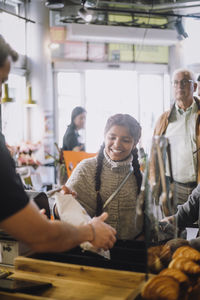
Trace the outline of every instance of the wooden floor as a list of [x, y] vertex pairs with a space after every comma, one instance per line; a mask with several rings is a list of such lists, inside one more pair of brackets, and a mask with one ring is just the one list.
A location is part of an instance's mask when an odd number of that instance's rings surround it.
[[145, 274], [126, 271], [122, 271], [99, 268], [47, 261], [22, 257], [17, 257], [15, 261], [13, 273], [11, 277], [19, 279], [33, 280], [52, 283], [52, 286], [41, 293], [37, 295], [31, 295], [19, 293], [15, 293], [0, 292], [0, 300], [8, 299], [10, 300], [19, 299], [35, 299], [40, 300], [49, 299], [92, 300], [96, 300], [100, 299], [105, 300], [130, 300], [135, 299], [145, 281]]

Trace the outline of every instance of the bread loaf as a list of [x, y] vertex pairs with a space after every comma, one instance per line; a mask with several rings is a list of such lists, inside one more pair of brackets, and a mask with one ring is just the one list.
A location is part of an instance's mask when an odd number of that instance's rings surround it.
[[162, 299], [163, 300], [178, 300], [179, 298], [179, 293], [180, 289], [179, 286], [179, 282], [175, 279], [169, 276], [159, 275], [158, 275], [147, 281], [147, 282], [144, 286], [141, 293], [143, 299], [148, 300], [158, 300]]

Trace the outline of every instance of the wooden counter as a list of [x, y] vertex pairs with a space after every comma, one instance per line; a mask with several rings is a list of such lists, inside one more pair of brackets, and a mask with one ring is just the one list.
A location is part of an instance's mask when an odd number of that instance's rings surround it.
[[50, 282], [53, 286], [47, 289], [38, 295], [31, 295], [19, 293], [12, 294], [5, 292], [0, 292], [0, 300], [28, 299], [32, 299], [40, 300], [49, 299], [92, 300], [100, 299], [107, 300], [130, 300], [135, 299], [145, 281], [145, 274], [126, 271], [122, 271], [84, 266], [62, 263], [33, 259], [19, 256], [15, 260], [13, 273], [10, 277], [21, 279]]

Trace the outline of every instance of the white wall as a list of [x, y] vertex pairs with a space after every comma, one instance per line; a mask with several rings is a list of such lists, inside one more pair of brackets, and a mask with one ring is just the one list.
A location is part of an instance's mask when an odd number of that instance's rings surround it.
[[42, 139], [44, 135], [44, 110], [53, 111], [53, 100], [52, 77], [50, 54], [48, 47], [49, 43], [49, 11], [41, 1], [30, 1], [28, 8], [28, 17], [36, 22], [35, 24], [31, 23], [27, 23], [27, 54], [29, 58], [28, 63], [28, 70], [27, 79], [30, 83], [32, 87], [32, 95], [33, 99], [38, 103], [37, 107], [27, 109], [27, 114], [30, 121], [30, 129], [27, 133], [27, 138], [34, 142]]
[[199, 63], [200, 65], [200, 46], [198, 33], [200, 32], [200, 19], [195, 19], [189, 18], [185, 20], [184, 25], [185, 30], [188, 34], [188, 38], [178, 42], [175, 46], [171, 46], [170, 49], [169, 69], [169, 73], [172, 74], [175, 69], [183, 67], [189, 68], [193, 70], [195, 72], [200, 72]]

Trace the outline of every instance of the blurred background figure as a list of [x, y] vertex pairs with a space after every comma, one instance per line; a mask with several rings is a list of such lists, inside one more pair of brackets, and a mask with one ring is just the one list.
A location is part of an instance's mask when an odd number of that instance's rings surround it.
[[73, 151], [85, 151], [85, 144], [81, 142], [82, 138], [79, 133], [78, 131], [85, 128], [86, 116], [86, 110], [82, 107], [78, 106], [74, 108], [71, 115], [71, 122], [66, 131], [63, 138], [63, 145], [62, 149], [64, 150]]

